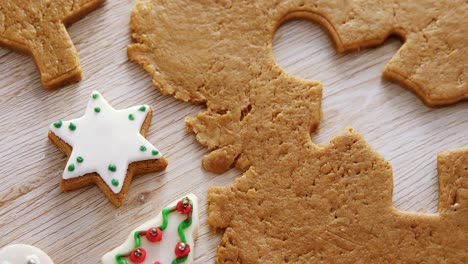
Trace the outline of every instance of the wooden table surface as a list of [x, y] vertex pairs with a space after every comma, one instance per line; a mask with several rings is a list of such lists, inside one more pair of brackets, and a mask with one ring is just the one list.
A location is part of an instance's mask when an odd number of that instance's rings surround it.
[[[129, 28], [129, 16], [134, 0], [121, 1], [108, 1], [105, 5], [70, 27], [69, 32], [79, 52], [84, 76], [82, 82], [54, 91], [46, 91], [41, 86], [36, 68], [30, 57], [0, 47], [0, 247], [12, 243], [25, 243], [34, 245], [46, 251], [56, 263], [98, 263], [103, 254], [123, 242], [133, 228], [157, 214], [167, 203], [188, 193], [195, 193], [200, 199], [200, 231], [195, 247], [195, 263], [211, 263], [222, 233], [207, 226], [207, 188], [214, 185], [227, 185], [242, 173], [237, 168], [218, 176], [201, 169], [201, 157], [208, 152], [184, 129], [184, 117], [202, 111], [204, 107], [191, 105], [160, 94], [152, 85], [150, 76], [137, 64], [126, 59], [126, 46], [131, 43]], [[410, 91], [381, 79], [381, 70], [401, 45], [400, 40], [390, 39], [382, 46], [341, 56], [336, 55], [331, 43], [323, 29], [316, 24], [305, 21], [291, 21], [279, 28], [274, 39], [274, 50], [278, 63], [287, 71], [301, 78], [320, 80], [324, 84], [323, 117], [320, 130], [312, 134], [313, 142], [326, 144], [331, 137], [346, 126], [353, 126], [385, 158], [392, 164], [394, 173], [394, 204], [398, 209], [426, 213], [436, 213], [438, 194], [436, 163], [436, 153], [449, 149], [468, 146], [468, 102], [441, 108], [428, 108]], [[55, 120], [76, 118], [83, 114], [90, 94], [94, 89], [100, 91], [115, 108], [125, 108], [145, 102], [154, 108], [153, 118], [147, 138], [166, 155], [169, 165], [165, 172], [148, 174], [135, 178], [131, 185], [127, 198], [120, 208], [113, 207], [96, 186], [89, 187], [63, 194], [58, 185], [67, 158], [47, 140], [48, 125]]]

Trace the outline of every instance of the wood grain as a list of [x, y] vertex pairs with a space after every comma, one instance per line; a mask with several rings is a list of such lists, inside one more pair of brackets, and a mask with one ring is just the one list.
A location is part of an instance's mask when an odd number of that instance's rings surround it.
[[[133, 228], [155, 215], [169, 202], [189, 192], [195, 193], [200, 199], [201, 227], [196, 245], [196, 263], [211, 263], [222, 233], [212, 229], [206, 224], [207, 214], [206, 193], [208, 186], [228, 184], [242, 173], [235, 168], [219, 176], [202, 170], [200, 164], [202, 156], [207, 153], [184, 128], [184, 117], [201, 111], [204, 106], [195, 106], [160, 95], [152, 85], [150, 77], [137, 65], [126, 58], [126, 47], [131, 41], [129, 31], [129, 14], [134, 1], [109, 1], [102, 7], [70, 27], [69, 32], [80, 55], [84, 78], [80, 83], [54, 91], [46, 91], [41, 86], [36, 68], [30, 57], [0, 47], [0, 247], [12, 243], [28, 243], [42, 248], [58, 263], [98, 263], [102, 255], [122, 242]], [[396, 207], [403, 210], [431, 213], [436, 212], [438, 193], [436, 167], [436, 154], [444, 150], [468, 146], [468, 102], [442, 108], [427, 108], [415, 95], [400, 86], [381, 79], [381, 69], [402, 44], [397, 39], [390, 39], [382, 46], [341, 56], [337, 56], [324, 30], [317, 25], [306, 21], [291, 21], [279, 28], [274, 39], [274, 50], [278, 64], [289, 72], [301, 78], [320, 80], [324, 83], [323, 118], [320, 130], [311, 136], [315, 143], [326, 143], [335, 134], [348, 125], [355, 127], [376, 150], [392, 164], [394, 171], [394, 202]], [[170, 165], [165, 172], [145, 175], [134, 179], [126, 200], [120, 208], [114, 208], [95, 186], [61, 194], [58, 184], [67, 158], [47, 140], [48, 125], [57, 119], [71, 119], [82, 115], [91, 90], [99, 90], [114, 107], [123, 108], [144, 103], [151, 104], [155, 112], [147, 138], [165, 153]]]

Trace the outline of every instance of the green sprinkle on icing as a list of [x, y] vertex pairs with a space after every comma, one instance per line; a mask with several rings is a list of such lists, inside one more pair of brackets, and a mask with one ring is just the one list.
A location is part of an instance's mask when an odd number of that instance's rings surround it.
[[146, 106], [142, 105], [139, 109], [139, 111], [144, 112], [146, 111]]
[[70, 130], [75, 131], [77, 127], [76, 126], [73, 122], [70, 122], [69, 127]]
[[75, 170], [75, 166], [73, 163], [68, 166], [68, 171], [69, 171], [71, 172]]
[[93, 99], [95, 99], [99, 98], [99, 94], [95, 93], [93, 93], [92, 96]]
[[59, 121], [58, 121], [54, 123], [53, 124], [54, 127], [57, 128], [61, 128], [61, 127], [63, 123], [60, 119]]
[[101, 108], [99, 107], [95, 107], [94, 110], [97, 114], [98, 113], [101, 111]]
[[142, 145], [141, 145], [139, 149], [141, 150], [139, 151], [143, 151], [142, 152], [147, 150], [146, 146]]
[[129, 114], [128, 119], [130, 120], [134, 120], [135, 118], [136, 117], [132, 114]]
[[112, 179], [111, 182], [113, 186], [117, 187], [119, 185], [119, 181], [116, 179]]
[[157, 150], [152, 150], [152, 155], [156, 155], [155, 156], [159, 154], [159, 151]]
[[84, 161], [83, 157], [79, 156], [76, 158], [76, 159], [78, 163], [82, 163]]
[[111, 164], [108, 166], [108, 170], [113, 171], [111, 172], [115, 172], [117, 169], [117, 168], [115, 164]]

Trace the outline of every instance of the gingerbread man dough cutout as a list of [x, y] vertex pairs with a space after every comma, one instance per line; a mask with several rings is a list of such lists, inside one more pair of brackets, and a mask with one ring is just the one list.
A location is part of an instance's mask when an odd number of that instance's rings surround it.
[[44, 1], [32, 0], [9, 0], [0, 2], [0, 45], [22, 52], [27, 53], [32, 55], [40, 72], [43, 86], [50, 89], [57, 88], [81, 80], [81, 68], [77, 52], [67, 32], [65, 27], [71, 24], [83, 16], [95, 9], [106, 0], [48, 0]]
[[[343, 28], [337, 28], [340, 42], [335, 39], [339, 51], [380, 43], [385, 37], [371, 31], [384, 29], [384, 24], [373, 25], [386, 17], [385, 3], [375, 7], [371, 2], [337, 1], [172, 1], [143, 0], [137, 3], [132, 14], [131, 27], [136, 43], [128, 48], [129, 57], [142, 65], [152, 75], [154, 84], [165, 94], [170, 94], [181, 100], [207, 104], [207, 111], [185, 121], [187, 127], [196, 134], [197, 140], [213, 151], [203, 159], [203, 166], [210, 171], [223, 172], [232, 165], [248, 171], [230, 187], [209, 189], [209, 223], [214, 227], [227, 229], [217, 255], [217, 263], [312, 263], [321, 261], [326, 263], [393, 262], [419, 263], [424, 260], [466, 263], [467, 232], [468, 165], [468, 149], [450, 151], [439, 155], [440, 198], [438, 215], [412, 214], [398, 211], [392, 207], [392, 174], [390, 165], [371, 149], [357, 133], [350, 128], [335, 137], [328, 146], [319, 146], [312, 143], [309, 133], [320, 124], [321, 84], [317, 82], [300, 80], [289, 75], [276, 65], [271, 47], [271, 38], [281, 21], [296, 17], [306, 17], [330, 26], [342, 21]], [[427, 61], [407, 79], [415, 83], [421, 75], [428, 77], [431, 83], [423, 89], [430, 91], [433, 84], [442, 82], [427, 71]], [[444, 95], [447, 103], [467, 98], [462, 68], [462, 93], [453, 93], [453, 85]], [[365, 9], [371, 10], [367, 28], [356, 28], [354, 32], [345, 28], [365, 19], [357, 14]], [[404, 47], [386, 69], [410, 55], [402, 53]], [[408, 5], [416, 11], [427, 10], [424, 2]], [[458, 12], [463, 5], [456, 6], [446, 2], [461, 22]], [[406, 45], [410, 45], [412, 31], [402, 31], [398, 34], [408, 33]], [[438, 18], [432, 26], [451, 18]], [[453, 83], [453, 75], [443, 75]], [[324, 17], [332, 17], [332, 23], [327, 23]], [[429, 55], [426, 60], [440, 61]], [[367, 41], [351, 39], [360, 36]], [[436, 98], [442, 94], [432, 91]]]

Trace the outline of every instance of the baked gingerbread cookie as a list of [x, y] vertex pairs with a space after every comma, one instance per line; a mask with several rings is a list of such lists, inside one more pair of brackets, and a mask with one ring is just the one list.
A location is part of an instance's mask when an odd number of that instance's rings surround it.
[[42, 84], [46, 88], [53, 89], [81, 80], [81, 68], [77, 52], [67, 32], [66, 27], [88, 13], [92, 11], [106, 0], [51, 0], [47, 1], [27, 0], [9, 0], [7, 1], [0, 1], [0, 45], [8, 47], [12, 49], [32, 55], [40, 72]]
[[61, 191], [69, 191], [93, 184], [98, 186], [115, 206], [120, 206], [127, 192], [133, 176], [163, 170], [167, 167], [167, 162], [158, 149], [144, 138], [150, 124], [152, 116], [152, 108], [146, 104], [121, 110], [116, 110], [110, 106], [99, 92], [94, 91], [90, 97], [86, 111], [83, 117], [67, 121], [60, 120], [50, 125], [48, 139], [69, 157], [60, 183]]
[[170, 263], [175, 264], [189, 264], [193, 263], [194, 249], [194, 241], [197, 237], [199, 224], [198, 215], [198, 205], [197, 198], [193, 193], [173, 202], [163, 209], [159, 215], [133, 230], [124, 243], [113, 250], [105, 254], [101, 260], [103, 264], [126, 264], [131, 263], [154, 264]]
[[0, 249], [0, 264], [53, 264], [53, 262], [49, 256], [41, 250], [33, 246], [24, 244], [12, 244]]
[[[250, 163], [245, 153], [244, 138], [245, 132], [252, 132], [256, 127], [247, 127], [243, 118], [261, 108], [260, 103], [275, 108], [269, 113], [272, 121], [289, 108], [288, 102], [304, 103], [307, 117], [316, 127], [319, 123], [320, 111], [321, 85], [317, 82], [301, 80], [291, 77], [276, 64], [272, 49], [272, 38], [279, 25], [286, 20], [296, 18], [310, 19], [323, 25], [330, 33], [338, 51], [341, 52], [379, 44], [392, 34], [400, 35], [405, 41], [401, 49], [387, 65], [384, 70], [384, 75], [401, 83], [416, 93], [429, 105], [443, 105], [467, 99], [468, 93], [466, 64], [468, 66], [468, 31], [466, 14], [468, 6], [463, 0], [383, 1], [294, 0], [276, 1], [267, 0], [253, 1], [183, 1], [140, 0], [134, 7], [131, 17], [131, 32], [136, 43], [127, 48], [129, 57], [143, 66], [153, 76], [153, 82], [163, 94], [169, 94], [181, 100], [206, 104], [208, 110], [194, 118], [187, 118], [187, 127], [196, 134], [199, 141], [213, 151], [203, 159], [203, 166], [209, 171], [222, 172], [234, 165], [244, 170]], [[308, 103], [305, 99], [313, 101], [313, 107]], [[312, 99], [308, 93], [314, 94]]]

